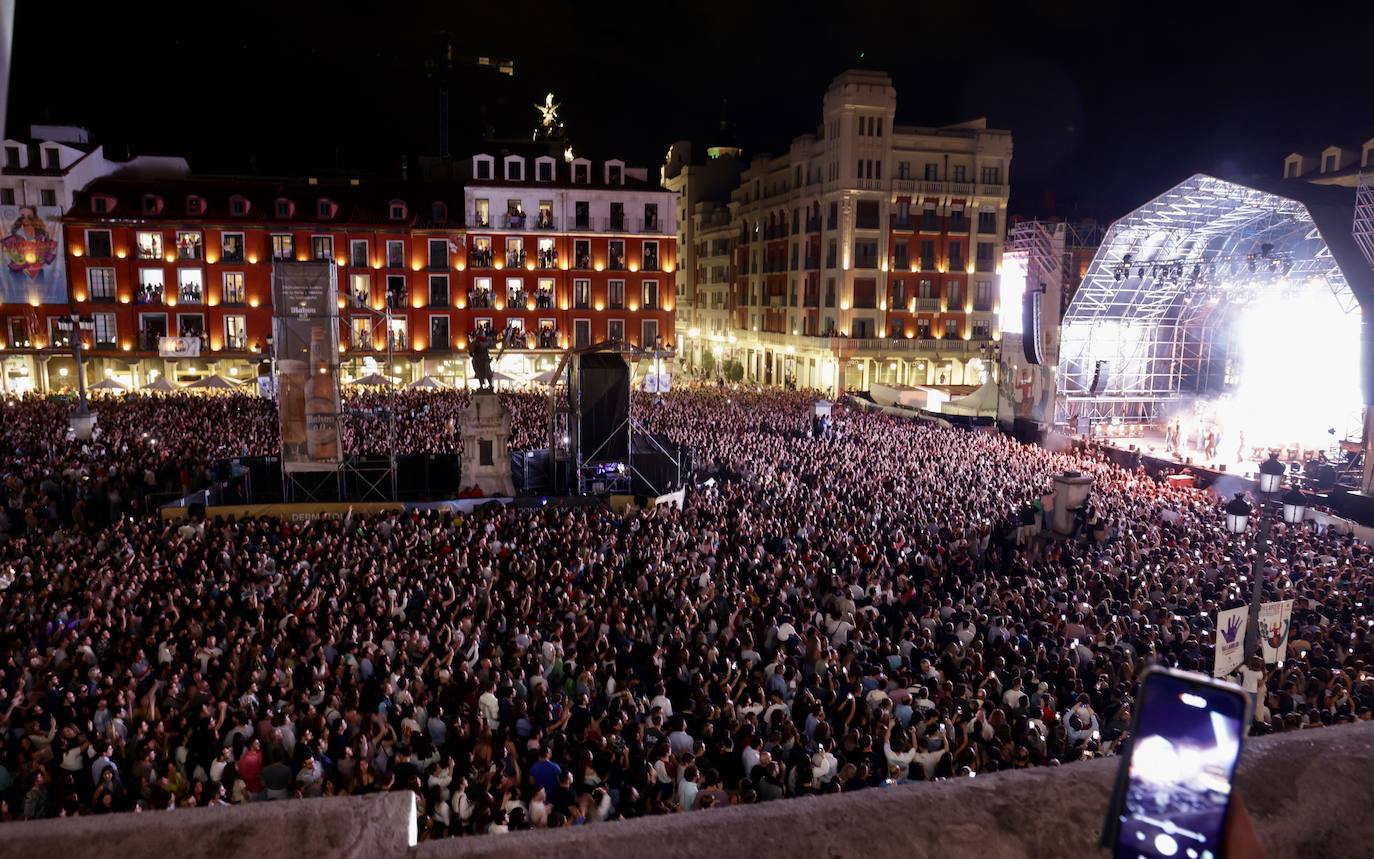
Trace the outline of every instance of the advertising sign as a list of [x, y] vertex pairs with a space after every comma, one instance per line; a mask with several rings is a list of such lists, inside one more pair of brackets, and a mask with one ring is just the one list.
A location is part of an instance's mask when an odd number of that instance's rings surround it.
[[158, 337], [158, 349], [160, 357], [169, 358], [194, 358], [200, 356], [200, 337], [189, 336], [191, 337]]
[[1288, 600], [1262, 604], [1259, 614], [1259, 629], [1265, 663], [1270, 664], [1282, 663], [1286, 657], [1293, 601]]
[[0, 206], [0, 301], [6, 304], [63, 304], [67, 302], [67, 293], [59, 207], [26, 206]]
[[342, 460], [338, 358], [338, 315], [336, 273], [333, 261], [298, 262], [275, 260], [273, 264], [274, 337], [273, 344], [277, 373], [277, 395], [282, 443], [282, 463], [287, 472], [337, 470]]

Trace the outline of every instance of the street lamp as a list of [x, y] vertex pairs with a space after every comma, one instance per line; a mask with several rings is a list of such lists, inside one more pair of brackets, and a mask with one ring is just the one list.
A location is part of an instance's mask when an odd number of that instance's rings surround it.
[[82, 331], [93, 330], [93, 321], [89, 318], [84, 318], [78, 313], [74, 312], [56, 320], [58, 329], [69, 334], [77, 373], [79, 399], [77, 407], [69, 418], [69, 424], [78, 440], [89, 440], [92, 435], [93, 419], [90, 412], [87, 397], [81, 338]]
[[1286, 469], [1278, 460], [1278, 453], [1271, 452], [1268, 459], [1259, 466], [1259, 491], [1268, 497], [1279, 490]]
[[1234, 497], [1224, 508], [1227, 530], [1234, 535], [1240, 535], [1245, 532], [1252, 509], [1251, 505], [1244, 500], [1243, 493], [1237, 493]]
[[1282, 498], [1283, 512], [1283, 520], [1286, 524], [1293, 525], [1301, 524], [1305, 517], [1305, 507], [1306, 503], [1305, 496], [1295, 488], [1291, 488]]
[[[1259, 626], [1259, 614], [1262, 603], [1266, 562], [1273, 518], [1270, 512], [1270, 502], [1274, 494], [1280, 491], [1286, 468], [1278, 460], [1278, 454], [1271, 452], [1268, 459], [1260, 465], [1258, 480], [1258, 516], [1259, 528], [1255, 546], [1255, 557], [1251, 567], [1253, 583], [1245, 646], [1246, 654], [1256, 653], [1260, 645]], [[1244, 500], [1243, 493], [1238, 493], [1224, 508], [1227, 531], [1238, 536], [1245, 533], [1253, 507]], [[1281, 498], [1283, 521], [1289, 524], [1301, 524], [1305, 515], [1305, 498], [1294, 488]]]

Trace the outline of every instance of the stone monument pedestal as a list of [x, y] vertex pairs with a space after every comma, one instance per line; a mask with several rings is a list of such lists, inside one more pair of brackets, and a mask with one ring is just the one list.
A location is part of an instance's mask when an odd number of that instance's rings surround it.
[[475, 485], [487, 496], [515, 496], [508, 445], [512, 421], [509, 413], [495, 393], [484, 389], [473, 392], [471, 404], [461, 413], [458, 430], [463, 449], [461, 461], [461, 482], [464, 489]]
[[1084, 504], [1093, 486], [1093, 478], [1080, 473], [1071, 471], [1054, 476], [1054, 507], [1052, 517], [1052, 529], [1061, 536], [1073, 533], [1075, 510]]

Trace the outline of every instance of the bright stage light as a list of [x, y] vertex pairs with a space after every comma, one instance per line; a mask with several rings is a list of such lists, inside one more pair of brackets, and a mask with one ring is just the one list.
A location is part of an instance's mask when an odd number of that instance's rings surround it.
[[1362, 398], [1360, 393], [1361, 327], [1359, 311], [1345, 312], [1325, 281], [1310, 281], [1299, 287], [1264, 291], [1237, 313], [1234, 334], [1240, 357], [1240, 381], [1232, 395], [1219, 409], [1225, 431], [1245, 431], [1247, 445], [1276, 445], [1302, 442], [1310, 448], [1330, 445], [1329, 427], [1341, 432], [1360, 414]]
[[1003, 334], [1019, 334], [1023, 332], [1022, 316], [1023, 295], [1027, 287], [1028, 269], [1028, 256], [1024, 251], [1004, 252], [1001, 274], [999, 280], [999, 296], [1000, 304], [999, 327]]

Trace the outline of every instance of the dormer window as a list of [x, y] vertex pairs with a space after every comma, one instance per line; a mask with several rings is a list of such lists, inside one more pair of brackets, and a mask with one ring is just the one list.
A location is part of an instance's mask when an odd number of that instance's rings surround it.
[[43, 166], [45, 170], [57, 171], [61, 169], [60, 156], [60, 150], [56, 147], [46, 147], [42, 149], [43, 155]]
[[524, 180], [524, 159], [518, 156], [510, 156], [505, 161], [505, 179], [508, 181], [520, 182]]
[[619, 185], [623, 184], [623, 162], [617, 161], [608, 161], [605, 166], [605, 180], [608, 185]]
[[294, 204], [289, 199], [283, 198], [278, 198], [275, 202], [274, 209], [276, 217], [281, 218], [290, 218], [294, 210]]
[[443, 223], [447, 221], [448, 217], [448, 209], [446, 204], [439, 201], [432, 203], [431, 217], [434, 222], [439, 223]]
[[321, 219], [329, 219], [333, 218], [336, 210], [336, 204], [332, 201], [326, 198], [322, 198], [317, 201], [317, 217]]
[[576, 184], [590, 184], [590, 162], [586, 159], [575, 159], [573, 162], [573, 182]]
[[92, 196], [91, 203], [93, 212], [100, 214], [105, 214], [109, 212], [114, 208], [115, 202], [115, 198], [107, 195], [99, 194]]
[[231, 196], [229, 203], [231, 214], [235, 216], [243, 216], [248, 213], [250, 206], [249, 201], [244, 197], [237, 195]]
[[160, 213], [163, 206], [163, 202], [161, 198], [156, 195], [150, 194], [144, 194], [142, 201], [142, 210], [144, 214], [153, 215]]
[[206, 202], [204, 198], [195, 195], [187, 196], [186, 203], [186, 210], [188, 215], [200, 215], [204, 214], [206, 207]]
[[554, 159], [550, 157], [544, 156], [536, 159], [536, 180], [540, 182], [554, 182], [555, 164]]
[[481, 180], [489, 180], [493, 179], [494, 159], [490, 156], [479, 155], [474, 157], [473, 162], [473, 170], [475, 178]]
[[390, 219], [395, 221], [404, 220], [407, 215], [407, 210], [404, 202], [399, 200], [394, 200], [389, 203], [388, 209]]

